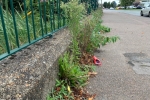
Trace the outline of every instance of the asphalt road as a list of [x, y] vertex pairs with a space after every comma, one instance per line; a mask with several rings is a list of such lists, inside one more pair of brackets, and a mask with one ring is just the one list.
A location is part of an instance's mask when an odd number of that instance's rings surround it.
[[133, 15], [140, 16], [140, 9], [136, 9], [134, 10], [111, 10], [111, 11], [123, 13]]
[[102, 66], [101, 67], [97, 67], [96, 72], [99, 72], [98, 73], [95, 78], [90, 78], [89, 83], [87, 87], [89, 92], [93, 94], [95, 93], [96, 95], [96, 99], [94, 100], [150, 100], [150, 76], [148, 72], [149, 71], [150, 63], [150, 18], [148, 17], [143, 17], [128, 13], [121, 12], [108, 10], [104, 10], [103, 21], [103, 25], [105, 25], [111, 28], [111, 32], [107, 34], [109, 36], [116, 35], [120, 37], [120, 40], [113, 44], [114, 43], [112, 43], [100, 48], [95, 54], [101, 61], [102, 62]]

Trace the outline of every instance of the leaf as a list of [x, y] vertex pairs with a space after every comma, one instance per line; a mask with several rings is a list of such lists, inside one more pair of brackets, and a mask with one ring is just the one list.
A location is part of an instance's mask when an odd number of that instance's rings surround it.
[[93, 100], [95, 98], [91, 97], [89, 98], [87, 99], [89, 100]]
[[90, 100], [94, 100], [94, 99], [96, 95], [95, 93], [94, 95], [93, 95], [89, 98], [87, 99]]
[[97, 75], [97, 72], [88, 72], [89, 77], [90, 76], [93, 75]]
[[71, 92], [70, 87], [71, 86], [67, 86], [68, 92], [70, 93]]

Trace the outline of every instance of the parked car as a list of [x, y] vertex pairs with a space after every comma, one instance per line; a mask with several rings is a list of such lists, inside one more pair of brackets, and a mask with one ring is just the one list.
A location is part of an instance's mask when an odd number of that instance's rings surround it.
[[134, 6], [132, 8], [134, 9], [138, 8]]
[[134, 6], [127, 6], [128, 9], [133, 9]]
[[110, 10], [114, 10], [114, 8], [112, 7], [110, 7]]
[[146, 3], [148, 4], [145, 4], [143, 8], [141, 10], [140, 15], [143, 16], [149, 16], [150, 18], [150, 3]]
[[121, 9], [125, 9], [125, 7], [120, 7]]
[[141, 9], [143, 8], [139, 5], [135, 8], [137, 9]]

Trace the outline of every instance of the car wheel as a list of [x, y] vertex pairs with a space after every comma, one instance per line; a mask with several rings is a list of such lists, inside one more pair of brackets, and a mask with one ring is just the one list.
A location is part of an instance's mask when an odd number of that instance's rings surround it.
[[143, 16], [143, 12], [141, 11], [140, 15]]
[[150, 11], [149, 13], [149, 18], [150, 16]]

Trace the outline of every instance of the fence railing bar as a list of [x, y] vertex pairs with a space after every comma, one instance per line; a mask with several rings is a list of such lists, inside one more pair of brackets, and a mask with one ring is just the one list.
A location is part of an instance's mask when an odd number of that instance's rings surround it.
[[[25, 7], [23, 8], [25, 9], [20, 8], [21, 10], [25, 15], [23, 18], [25, 20], [19, 21], [16, 19], [18, 18], [16, 14], [16, 13], [22, 15], [22, 13], [18, 12], [20, 13], [16, 12], [19, 10], [13, 3], [14, 0], [9, 0], [9, 7], [11, 7], [11, 12], [10, 16], [12, 20], [13, 23], [11, 24], [14, 26], [13, 33], [12, 34], [15, 40], [13, 40], [13, 41], [9, 39], [9, 33], [7, 33], [8, 31], [6, 30], [9, 23], [9, 21], [5, 20], [5, 14], [1, 3], [0, 6], [0, 14], [3, 33], [0, 33], [3, 35], [4, 47], [1, 48], [3, 51], [0, 52], [0, 60], [1, 60], [6, 57], [7, 57], [12, 54], [17, 52], [22, 49], [46, 37], [47, 36], [52, 37], [54, 33], [64, 27], [61, 26], [65, 26], [67, 22], [67, 20], [65, 17], [64, 12], [60, 7], [60, 1], [62, 1], [66, 4], [69, 0], [28, 0], [23, 0], [23, 2], [21, 2], [21, 6]], [[89, 1], [85, 3], [88, 3], [90, 7], [89, 8], [88, 10], [96, 10], [98, 7], [96, 0], [87, 0]], [[23, 23], [27, 24], [25, 25], [20, 29], [20, 25]], [[22, 35], [24, 39], [21, 39], [23, 38], [19, 36]], [[14, 8], [15, 6], [18, 10], [16, 10]], [[20, 34], [20, 30], [22, 32], [23, 30], [23, 35], [21, 32]], [[11, 44], [11, 43], [16, 45], [17, 46], [12, 45]], [[28, 16], [31, 14], [33, 16]], [[41, 32], [40, 33], [40, 34], [37, 33]], [[11, 45], [12, 46], [12, 50], [11, 47]], [[51, 22], [46, 22], [49, 21]], [[35, 6], [34, 4], [35, 2]], [[30, 12], [29, 10], [30, 8]], [[37, 10], [37, 14], [36, 12]]]
[[59, 24], [60, 19], [59, 14], [60, 13], [59, 8], [59, 0], [57, 0], [57, 18], [58, 22], [57, 20], [58, 26], [57, 27], [59, 30], [60, 22]]
[[42, 37], [44, 34], [43, 29], [42, 16], [41, 10], [41, 6], [40, 2], [41, 4], [40, 0], [38, 0], [39, 5], [40, 17], [40, 24], [42, 31]]
[[94, 4], [95, 2], [94, 6], [94, 10], [96, 10], [96, 0], [95, 0]]
[[10, 49], [8, 40], [8, 36], [7, 36], [5, 24], [3, 15], [3, 11], [1, 7], [3, 6], [0, 4], [0, 13], [2, 25], [3, 28], [5, 41], [6, 45], [7, 53], [10, 54]]
[[47, 22], [46, 9], [46, 1], [44, 0], [44, 14], [43, 18], [44, 16], [44, 21], [46, 34], [47, 34]]
[[[64, 15], [63, 16], [63, 26], [66, 24], [65, 21], [66, 23]], [[64, 14], [64, 11], [63, 13]]]
[[52, 0], [53, 4], [52, 6], [53, 18], [53, 28], [55, 31], [55, 22], [54, 9], [54, 4], [55, 6], [54, 0]]
[[14, 10], [13, 4], [12, 0], [10, 0], [10, 2], [12, 14], [14, 27], [16, 39], [16, 43], [18, 48], [20, 47], [19, 43], [18, 34], [16, 22]]
[[[65, 24], [65, 14], [64, 10], [62, 10], [63, 22], [63, 27]], [[66, 3], [66, 0], [63, 0], [64, 3]]]
[[34, 39], [36, 39], [35, 27], [34, 16], [34, 12], [32, 0], [30, 0], [30, 8], [32, 12], [31, 11], [32, 17], [32, 23], [33, 29]]
[[[29, 43], [27, 43], [21, 46], [20, 47], [19, 49], [17, 48], [10, 51], [10, 54], [6, 53], [5, 53], [1, 55], [0, 56], [0, 60], [1, 60], [9, 56], [10, 56], [11, 53], [11, 55], [19, 51], [20, 50], [21, 50], [29, 46], [42, 39], [53, 34], [66, 27], [67, 26], [64, 26], [60, 28], [55, 30], [56, 31], [51, 32], [47, 34], [43, 35], [43, 37], [40, 37], [35, 40], [33, 40]], [[0, 12], [1, 14], [1, 9]]]
[[52, 11], [51, 4], [50, 0], [49, 1], [49, 5], [50, 11], [49, 9], [50, 18], [48, 19], [50, 19], [51, 31], [53, 31], [52, 20]]
[[26, 24], [27, 30], [28, 40], [29, 44], [31, 42], [30, 37], [29, 31], [28, 18], [27, 13], [26, 2], [25, 1], [27, 0], [23, 0], [24, 2], [24, 6], [25, 14]]
[[60, 22], [60, 26], [61, 28], [62, 19], [61, 14], [62, 12], [60, 8], [60, 0], [59, 1], [59, 12]]

